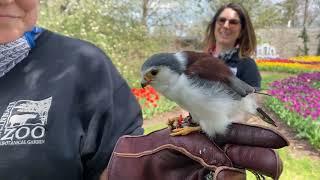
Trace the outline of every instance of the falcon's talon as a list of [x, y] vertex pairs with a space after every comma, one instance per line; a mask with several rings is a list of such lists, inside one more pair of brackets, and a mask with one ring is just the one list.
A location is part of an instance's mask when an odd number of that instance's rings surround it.
[[186, 127], [173, 129], [172, 132], [174, 132], [169, 135], [173, 136], [182, 135], [187, 135], [191, 133], [196, 131], [200, 131], [200, 126], [193, 127], [187, 126]]

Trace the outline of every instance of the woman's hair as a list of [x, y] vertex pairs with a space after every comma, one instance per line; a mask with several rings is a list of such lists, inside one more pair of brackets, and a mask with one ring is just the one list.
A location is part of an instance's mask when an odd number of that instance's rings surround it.
[[229, 8], [233, 9], [239, 15], [241, 27], [240, 37], [237, 40], [235, 44], [236, 46], [239, 45], [239, 56], [242, 57], [248, 57], [254, 54], [255, 54], [256, 46], [256, 38], [253, 26], [247, 11], [240, 4], [234, 3], [231, 3], [224, 5], [218, 9], [215, 15], [211, 21], [208, 25], [205, 35], [204, 43], [205, 47], [205, 51], [209, 51], [215, 45], [216, 41], [214, 34], [217, 19], [224, 9]]

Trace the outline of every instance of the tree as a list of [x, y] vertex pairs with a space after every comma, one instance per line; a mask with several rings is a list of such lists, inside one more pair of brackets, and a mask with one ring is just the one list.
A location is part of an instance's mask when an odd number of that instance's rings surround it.
[[302, 39], [303, 41], [303, 46], [302, 50], [299, 46], [300, 51], [302, 51], [303, 55], [308, 55], [309, 49], [307, 43], [309, 42], [309, 38], [307, 32], [306, 27], [304, 26], [301, 33], [298, 37]]
[[287, 23], [291, 27], [301, 27], [305, 25], [309, 27], [314, 25], [315, 26], [319, 25], [320, 23], [320, 17], [319, 13], [320, 9], [320, 0], [308, 0], [308, 2], [299, 0], [285, 0], [277, 4], [282, 8], [283, 22], [283, 23]]
[[308, 10], [308, 18], [307, 20], [308, 26], [316, 25], [318, 23], [319, 26], [320, 24], [320, 14], [319, 16], [320, 8], [320, 0], [310, 0]]
[[299, 11], [298, 12], [299, 6], [299, 0], [286, 0], [282, 2], [277, 4], [282, 8], [282, 18], [283, 24], [287, 24], [288, 27], [294, 27], [298, 25], [298, 15], [297, 15]]
[[319, 40], [316, 54], [318, 56], [320, 56], [320, 33], [317, 37]]
[[174, 31], [178, 29], [190, 28], [190, 21], [194, 21], [198, 17], [203, 18], [199, 16], [203, 16], [204, 9], [201, 5], [202, 0], [178, 0], [174, 1], [170, 0], [140, 0], [142, 16], [141, 17], [141, 21], [144, 25], [150, 29], [159, 29], [157, 28], [163, 29], [165, 26], [169, 32]]
[[140, 18], [142, 16], [136, 16], [135, 6], [128, 5], [129, 0], [115, 1], [117, 0], [70, 0], [68, 4], [63, 0], [48, 0], [42, 2], [40, 11], [41, 15], [39, 21], [39, 25], [49, 29], [69, 36], [88, 41], [96, 45], [105, 51], [111, 58], [121, 73], [132, 86], [137, 82], [141, 61], [154, 52], [163, 51], [168, 47], [167, 43], [161, 38], [150, 37], [146, 29], [146, 28], [141, 25]]
[[145, 26], [147, 26], [147, 19], [149, 8], [148, 9], [149, 3], [151, 1], [147, 0], [143, 0], [142, 7], [142, 24]]
[[282, 20], [281, 18], [282, 18], [281, 14], [279, 12], [281, 7], [278, 5], [269, 0], [216, 0], [218, 1], [209, 0], [212, 9], [215, 11], [222, 5], [225, 4], [232, 2], [238, 3], [240, 4], [247, 10], [255, 28], [264, 28], [276, 25], [281, 24]]
[[309, 0], [305, 0], [304, 14], [303, 19], [303, 28], [301, 34], [299, 35], [299, 39], [300, 37], [303, 41], [303, 44], [304, 46], [302, 50], [304, 55], [308, 55], [309, 49], [307, 43], [309, 42], [309, 38], [307, 32], [306, 27], [308, 15], [308, 12]]

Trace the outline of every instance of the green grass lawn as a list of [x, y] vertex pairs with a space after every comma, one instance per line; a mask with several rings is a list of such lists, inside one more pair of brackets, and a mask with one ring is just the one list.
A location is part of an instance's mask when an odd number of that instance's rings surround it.
[[307, 179], [314, 180], [320, 180], [320, 161], [314, 160], [307, 156], [294, 157], [289, 151], [287, 148], [284, 148], [278, 151], [282, 160], [283, 160], [284, 166], [284, 170], [281, 179], [286, 180], [303, 180]]
[[149, 134], [149, 133], [154, 131], [157, 130], [167, 127], [167, 125], [163, 123], [157, 123], [159, 124], [152, 125], [145, 127], [144, 128], [145, 131], [144, 134]]
[[[320, 180], [320, 161], [314, 160], [307, 156], [303, 156], [297, 157], [293, 156], [288, 149], [289, 148], [284, 148], [279, 150], [278, 150], [281, 160], [282, 158], [284, 168], [280, 180]], [[163, 123], [158, 123], [160, 124], [156, 124], [145, 127], [145, 134], [147, 134], [156, 130], [162, 129], [163, 128], [167, 126]], [[251, 172], [247, 171], [247, 179], [252, 180], [256, 179], [254, 175]], [[272, 178], [268, 178], [266, 179], [270, 179]]]
[[[314, 160], [307, 156], [303, 156], [297, 157], [293, 156], [288, 149], [289, 148], [284, 148], [279, 150], [278, 150], [281, 160], [282, 158], [284, 168], [281, 177], [280, 175], [280, 180], [319, 180], [320, 178], [320, 170], [319, 172], [320, 165], [320, 161]], [[247, 179], [251, 180], [255, 180], [255, 176], [249, 172], [247, 174]], [[270, 179], [272, 178], [267, 178]]]

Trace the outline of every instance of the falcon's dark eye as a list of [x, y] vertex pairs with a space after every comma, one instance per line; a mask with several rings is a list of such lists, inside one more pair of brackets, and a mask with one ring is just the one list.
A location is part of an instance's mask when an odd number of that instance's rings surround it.
[[150, 71], [151, 75], [156, 76], [158, 74], [158, 70], [154, 69]]

